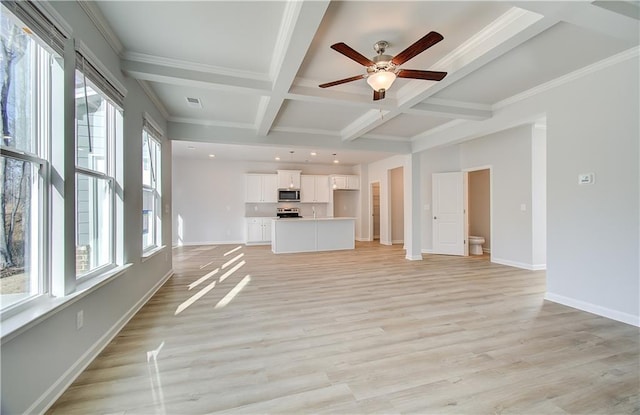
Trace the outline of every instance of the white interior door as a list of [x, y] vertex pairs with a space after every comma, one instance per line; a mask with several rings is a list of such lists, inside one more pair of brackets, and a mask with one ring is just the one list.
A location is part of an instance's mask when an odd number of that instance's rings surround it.
[[466, 255], [465, 228], [465, 173], [461, 172], [452, 172], [450, 173], [443, 173], [433, 174], [432, 179], [432, 193], [433, 215], [432, 219], [433, 239], [433, 250], [435, 254], [462, 255]]

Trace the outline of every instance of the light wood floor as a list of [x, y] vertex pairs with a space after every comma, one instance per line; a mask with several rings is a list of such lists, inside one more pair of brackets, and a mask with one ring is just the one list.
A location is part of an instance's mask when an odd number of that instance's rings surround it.
[[49, 412], [53, 414], [224, 413], [385, 413], [482, 414], [507, 413], [551, 414], [582, 413], [621, 414], [640, 413], [639, 372], [639, 332], [637, 328], [542, 300], [545, 290], [545, 272], [533, 272], [489, 263], [486, 257], [426, 256], [425, 261], [406, 261], [400, 246], [387, 247], [372, 243], [358, 243], [355, 251], [304, 254], [272, 255], [268, 247], [232, 246], [174, 248], [174, 275], [64, 394]]

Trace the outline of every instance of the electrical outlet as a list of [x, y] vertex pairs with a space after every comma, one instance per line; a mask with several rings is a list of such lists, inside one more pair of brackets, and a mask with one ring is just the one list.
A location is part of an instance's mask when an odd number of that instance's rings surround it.
[[76, 319], [76, 329], [79, 330], [83, 327], [84, 321], [84, 314], [83, 310], [81, 310], [77, 312]]

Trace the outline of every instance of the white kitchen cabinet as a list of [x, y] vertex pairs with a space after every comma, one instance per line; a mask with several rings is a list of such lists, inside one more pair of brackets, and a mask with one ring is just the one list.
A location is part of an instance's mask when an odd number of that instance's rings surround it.
[[248, 244], [258, 244], [262, 243], [267, 244], [271, 242], [272, 224], [272, 217], [252, 217], [250, 218], [246, 218], [247, 233], [246, 242]]
[[301, 203], [329, 203], [329, 176], [325, 175], [301, 175]]
[[277, 170], [277, 189], [301, 189], [301, 170]]
[[246, 174], [246, 185], [245, 202], [250, 203], [277, 203], [278, 199], [277, 188], [277, 175], [273, 174]]
[[355, 175], [333, 175], [330, 177], [331, 181], [331, 185], [332, 189], [337, 190], [360, 190], [360, 183], [359, 176]]

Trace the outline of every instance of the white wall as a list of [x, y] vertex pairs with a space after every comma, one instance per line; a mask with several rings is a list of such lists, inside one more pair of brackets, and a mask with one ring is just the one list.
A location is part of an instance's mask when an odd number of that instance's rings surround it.
[[404, 243], [404, 173], [403, 168], [395, 168], [390, 171], [390, 190], [391, 194], [390, 201], [391, 231], [391, 235], [392, 243], [397, 244]]
[[[361, 184], [361, 193], [366, 192], [366, 201], [370, 200], [370, 183], [375, 182], [380, 182], [380, 244], [392, 245], [391, 232], [391, 218], [390, 185], [389, 181], [390, 175], [390, 170], [400, 167], [404, 167], [404, 171], [410, 171], [411, 167], [410, 159], [410, 155], [398, 155], [372, 163], [368, 165], [368, 178], [369, 182], [365, 186]], [[369, 206], [365, 212], [363, 211], [361, 222], [368, 238], [372, 237], [369, 218]], [[404, 189], [410, 189], [411, 183], [411, 178], [404, 174]], [[405, 217], [410, 216], [410, 205], [405, 199], [404, 213]], [[405, 221], [405, 238], [411, 233], [410, 221]]]
[[531, 213], [532, 183], [531, 144], [532, 125], [525, 125], [476, 139], [460, 144], [461, 169], [466, 170], [491, 165], [491, 190], [492, 230], [491, 261], [526, 268], [532, 268], [532, 217]]
[[[639, 66], [636, 57], [574, 81], [547, 93], [549, 111], [547, 115], [548, 211], [547, 295], [550, 299], [640, 326], [640, 272], [638, 258], [640, 243], [639, 199], [640, 195], [639, 164]], [[595, 173], [595, 184], [579, 186], [577, 182], [578, 173]]]
[[[143, 262], [141, 258], [142, 244], [142, 169], [141, 165], [142, 149], [141, 141], [143, 112], [147, 112], [166, 130], [165, 121], [135, 81], [122, 76], [119, 66], [119, 58], [106, 43], [77, 2], [52, 2], [50, 3], [73, 29], [74, 37], [83, 41], [109, 70], [129, 90], [124, 105], [124, 204], [123, 211], [124, 233], [124, 262], [132, 265], [123, 274], [65, 306], [10, 338], [4, 338], [0, 349], [2, 413], [42, 413], [95, 356], [144, 301], [171, 272], [171, 229], [170, 225], [171, 175], [171, 148], [166, 138], [162, 143], [163, 241], [167, 246], [165, 250]], [[84, 310], [84, 327], [76, 331], [76, 313]]]
[[533, 235], [532, 246], [533, 250], [532, 255], [532, 261], [534, 269], [546, 269], [547, 241], [547, 183], [546, 140], [546, 120], [542, 120], [534, 125], [532, 140], [532, 225]]
[[[534, 122], [546, 116], [547, 208], [547, 298], [574, 307], [640, 326], [640, 223], [639, 130], [638, 115], [640, 111], [638, 48], [634, 48], [522, 95], [495, 107], [492, 119], [460, 123], [444, 131], [437, 132], [414, 144], [414, 151], [488, 135], [512, 126]], [[577, 186], [577, 174], [595, 172], [597, 182], [590, 186]]]
[[[275, 216], [277, 206], [294, 206], [300, 208], [302, 216], [312, 216], [312, 206], [315, 206], [317, 216], [327, 216], [327, 204], [317, 204], [299, 203], [292, 204], [278, 203], [257, 203], [245, 204], [245, 173], [270, 173], [275, 174], [277, 169], [288, 169], [301, 170], [303, 174], [357, 174], [355, 167], [327, 165], [272, 163], [240, 161], [210, 160], [199, 160], [177, 158], [173, 159], [173, 242], [174, 246], [180, 243], [187, 245], [231, 243], [242, 243], [246, 240], [245, 229], [245, 216]], [[349, 207], [349, 213], [357, 214], [357, 207]], [[358, 204], [357, 196], [351, 203]]]

